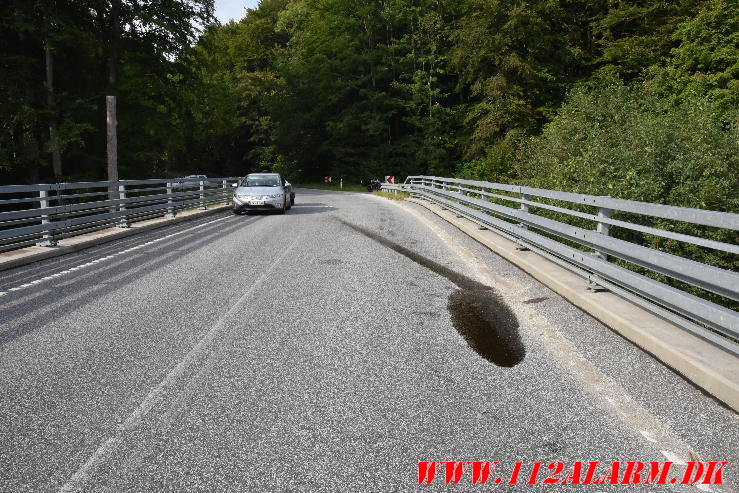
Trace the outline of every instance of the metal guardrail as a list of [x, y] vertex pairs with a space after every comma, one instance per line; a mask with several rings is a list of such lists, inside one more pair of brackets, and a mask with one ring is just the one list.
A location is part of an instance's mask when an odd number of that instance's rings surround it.
[[[532, 250], [587, 279], [590, 289], [605, 288], [739, 357], [739, 314], [735, 311], [627, 268], [612, 260], [618, 259], [638, 268], [674, 279], [731, 300], [739, 300], [739, 273], [709, 265], [622, 239], [610, 236], [610, 227], [616, 227], [733, 254], [739, 254], [739, 246], [650, 226], [612, 217], [613, 211], [620, 211], [621, 216], [646, 216], [735, 231], [739, 230], [739, 214], [679, 207], [613, 198], [478, 181], [428, 176], [410, 176], [402, 185], [383, 184], [382, 189], [410, 192], [412, 196], [427, 200], [494, 231], [517, 243], [522, 250]], [[575, 226], [540, 215], [542, 210], [592, 222], [594, 229]]]
[[61, 239], [113, 227], [126, 228], [132, 223], [163, 216], [174, 217], [178, 211], [195, 208], [206, 209], [208, 205], [219, 202], [229, 204], [232, 196], [231, 184], [241, 178], [227, 177], [195, 181], [175, 179], [124, 180], [115, 182], [104, 181], [49, 184], [0, 186], [0, 252], [36, 245], [41, 246], [53, 246]]

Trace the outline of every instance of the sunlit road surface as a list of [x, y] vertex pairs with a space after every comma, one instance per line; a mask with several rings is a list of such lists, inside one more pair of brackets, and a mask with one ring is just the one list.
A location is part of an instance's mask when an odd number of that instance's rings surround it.
[[[711, 486], [710, 491], [736, 490], [739, 479], [739, 420], [735, 414], [584, 313], [417, 205], [399, 205], [363, 194], [298, 190], [296, 206], [285, 215], [212, 216], [3, 273], [0, 285], [0, 492], [88, 491], [92, 492], [189, 491], [479, 491], [496, 486], [472, 485], [468, 474], [456, 485], [444, 486], [443, 470], [431, 485], [418, 486], [418, 461], [500, 461], [494, 476], [510, 477], [514, 462], [523, 462], [520, 483], [528, 481], [533, 461], [545, 464], [537, 483], [549, 476], [548, 463], [703, 460], [728, 461], [723, 489]], [[481, 314], [507, 332], [491, 343], [466, 315], [477, 298], [465, 298], [465, 289], [494, 296]], [[589, 485], [582, 491], [700, 491], [694, 486], [652, 486]], [[499, 485], [501, 491], [570, 491], [577, 485]], [[496, 350], [512, 343], [514, 355], [497, 361]]]

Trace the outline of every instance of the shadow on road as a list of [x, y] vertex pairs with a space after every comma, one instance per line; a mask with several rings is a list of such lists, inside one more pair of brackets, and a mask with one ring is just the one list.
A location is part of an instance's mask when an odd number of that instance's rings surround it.
[[[286, 215], [320, 214], [321, 213], [330, 212], [336, 210], [336, 208], [325, 204], [315, 202], [317, 203], [296, 203], [291, 209], [286, 212]], [[260, 215], [273, 215], [278, 214], [275, 210], [251, 210], [246, 214], [251, 216]]]
[[[224, 228], [222, 224], [216, 224], [161, 244], [151, 251], [143, 251], [120, 262], [97, 268], [68, 282], [64, 282], [51, 288], [53, 293], [52, 301], [40, 309], [36, 300], [32, 298], [18, 303], [5, 313], [10, 318], [0, 317], [0, 326], [5, 325], [8, 329], [0, 332], [0, 347], [45, 325], [66, 315], [84, 305], [93, 303], [101, 297], [118, 290], [126, 288], [128, 282], [177, 261], [189, 253], [208, 245], [216, 238], [222, 237], [242, 228], [246, 224], [251, 224], [260, 218], [256, 218], [246, 223], [236, 222]], [[29, 313], [33, 315], [22, 322], [13, 324], [13, 314]], [[91, 275], [106, 281], [95, 283], [91, 289], [87, 289], [91, 282]], [[33, 293], [29, 290], [22, 297]]]

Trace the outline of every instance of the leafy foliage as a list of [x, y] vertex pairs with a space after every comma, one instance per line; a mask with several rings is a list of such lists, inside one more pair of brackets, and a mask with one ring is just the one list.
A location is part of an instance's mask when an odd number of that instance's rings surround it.
[[[686, 98], [677, 103], [647, 83], [625, 85], [616, 79], [605, 82], [595, 90], [579, 89], [570, 94], [556, 118], [545, 127], [541, 135], [527, 139], [518, 157], [517, 166], [519, 181], [537, 187], [720, 211], [739, 212], [739, 121], [733, 121], [729, 129], [725, 128], [720, 112], [708, 97]], [[615, 227], [612, 234], [630, 241], [727, 269], [739, 270], [739, 259], [734, 255]], [[670, 231], [707, 238], [727, 243], [738, 243], [736, 232], [617, 212], [614, 217]], [[592, 225], [576, 221], [577, 225], [592, 229]]]
[[[330, 175], [356, 183], [381, 175], [437, 174], [505, 182], [517, 181], [550, 187], [722, 210], [735, 208], [736, 142], [739, 6], [728, 0], [624, 1], [546, 0], [263, 0], [237, 23], [212, 23], [212, 0], [165, 1], [81, 0], [75, 2], [10, 0], [0, 5], [0, 70], [0, 182], [105, 178], [104, 95], [118, 95], [120, 168], [122, 178], [194, 173], [234, 175], [256, 170], [279, 170], [295, 181], [311, 182]], [[54, 61], [52, 91], [45, 82], [47, 52]], [[64, 166], [60, 177], [51, 165], [54, 148], [59, 150]]]
[[736, 172], [739, 166], [736, 124], [727, 132], [708, 98], [685, 99], [677, 105], [645, 83], [626, 85], [617, 80], [613, 80], [594, 90], [580, 89], [572, 92], [554, 120], [545, 127], [542, 135], [528, 138], [523, 148], [517, 165], [519, 181], [540, 187], [653, 202], [716, 210], [739, 211], [739, 176]]
[[[54, 0], [12, 0], [0, 3], [0, 69], [3, 74], [0, 85], [0, 180], [7, 183], [71, 179], [96, 179], [105, 177], [105, 95], [118, 96], [119, 143], [121, 177], [162, 175], [184, 144], [182, 114], [190, 98], [182, 81], [188, 70], [176, 59], [184, 56], [199, 35], [199, 26], [211, 22], [213, 0], [190, 0], [179, 2], [160, 0], [141, 2], [134, 0], [77, 0], [73, 2]], [[64, 167], [51, 173], [50, 158], [54, 147], [59, 148]], [[49, 134], [51, 125], [58, 129], [55, 139]]]

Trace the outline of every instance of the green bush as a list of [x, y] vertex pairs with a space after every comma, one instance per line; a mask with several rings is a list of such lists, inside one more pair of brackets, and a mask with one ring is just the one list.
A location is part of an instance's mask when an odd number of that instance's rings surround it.
[[[695, 97], [678, 100], [655, 91], [646, 83], [623, 84], [615, 79], [599, 87], [572, 91], [552, 122], [545, 126], [543, 134], [525, 140], [515, 167], [521, 183], [537, 187], [703, 209], [739, 212], [739, 162], [737, 121], [727, 123], [710, 99]], [[614, 236], [727, 269], [739, 270], [739, 261], [735, 255], [615, 228]], [[696, 235], [730, 243], [737, 243], [737, 232], [617, 212], [614, 217], [685, 234]], [[692, 290], [734, 308], [736, 303]]]
[[456, 175], [459, 178], [473, 180], [481, 180], [500, 183], [510, 183], [513, 171], [512, 166], [515, 161], [516, 155], [516, 140], [521, 138], [521, 132], [511, 131], [507, 136], [488, 148], [484, 157], [465, 162], [461, 164]]
[[516, 168], [521, 181], [531, 185], [583, 193], [609, 195], [623, 198], [690, 207], [736, 212], [739, 208], [739, 165], [736, 122], [727, 129], [709, 101], [698, 98], [688, 99], [676, 104], [641, 84], [626, 86], [615, 81], [606, 86], [591, 90], [577, 90], [571, 93], [555, 119], [546, 126], [543, 133], [526, 141]]

